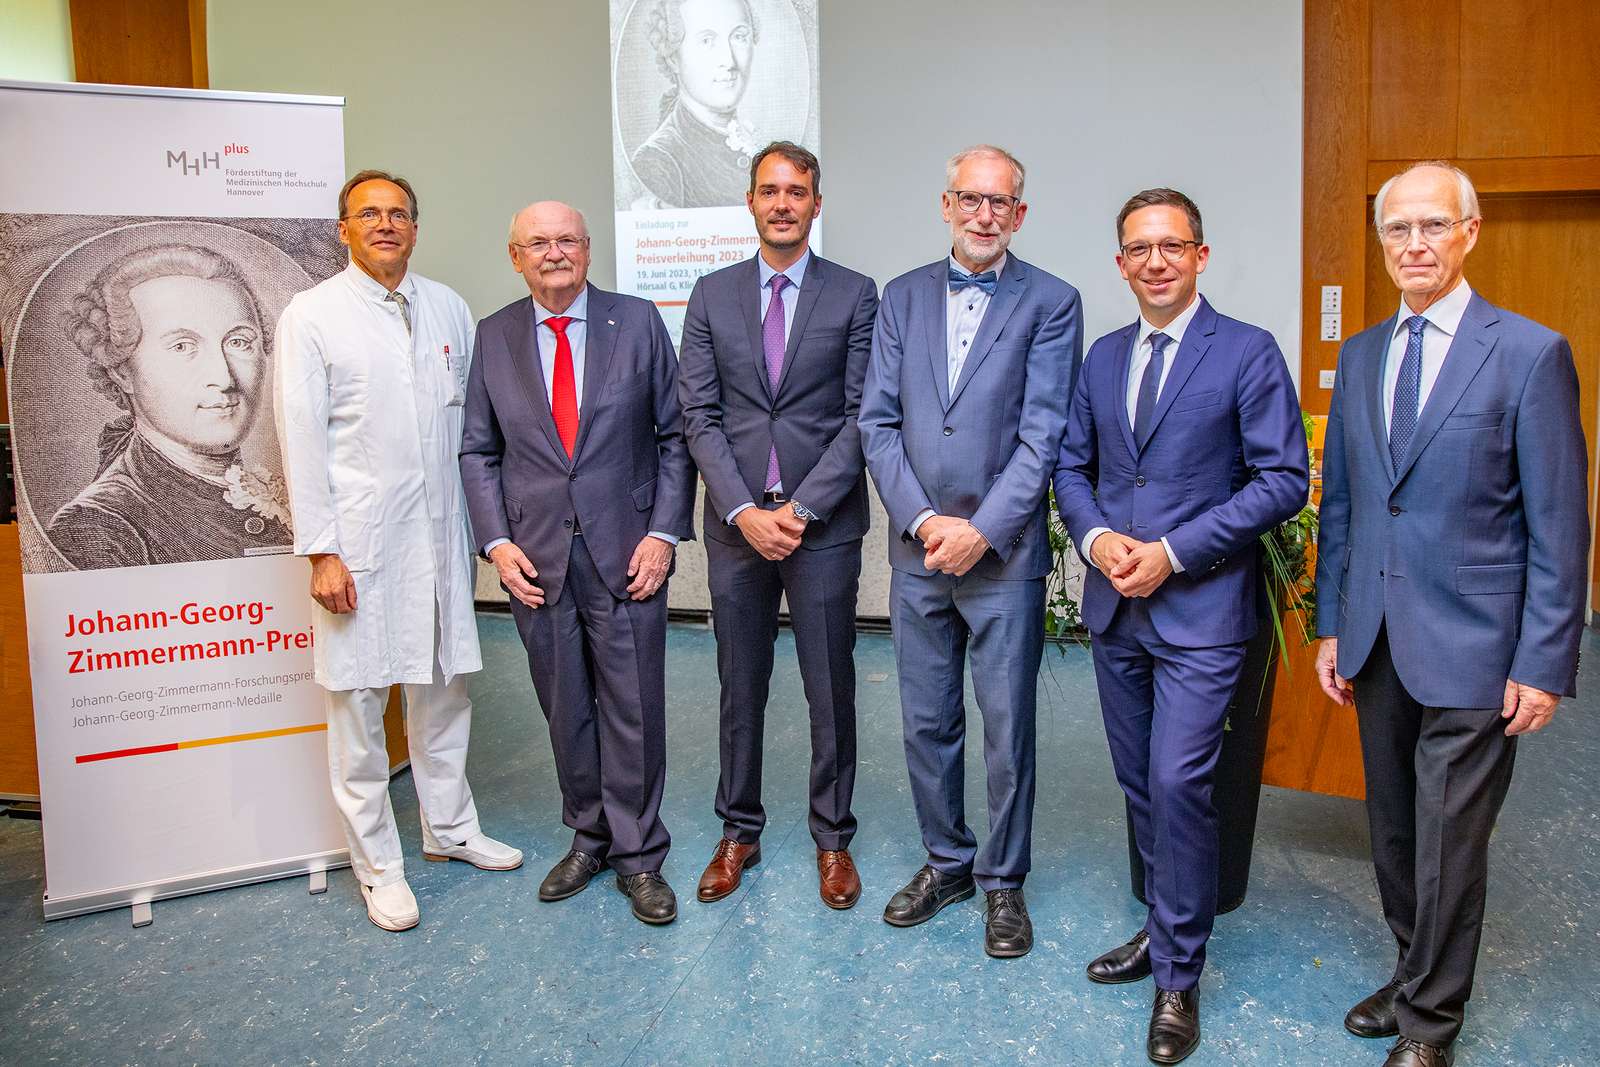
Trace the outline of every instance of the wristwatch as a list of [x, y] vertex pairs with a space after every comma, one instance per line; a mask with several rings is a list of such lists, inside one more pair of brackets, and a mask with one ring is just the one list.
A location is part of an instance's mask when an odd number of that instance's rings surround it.
[[795, 500], [790, 501], [792, 512], [799, 518], [808, 522], [815, 520], [819, 517], [816, 514], [799, 502]]

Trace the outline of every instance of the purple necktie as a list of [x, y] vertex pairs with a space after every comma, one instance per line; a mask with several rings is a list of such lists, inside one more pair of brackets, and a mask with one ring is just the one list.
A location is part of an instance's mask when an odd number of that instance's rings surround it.
[[[771, 392], [775, 403], [785, 357], [785, 313], [781, 293], [790, 281], [784, 274], [778, 273], [771, 278], [770, 283], [772, 294], [763, 322], [763, 347]], [[765, 486], [768, 491], [780, 483], [781, 479], [775, 443], [770, 451]]]

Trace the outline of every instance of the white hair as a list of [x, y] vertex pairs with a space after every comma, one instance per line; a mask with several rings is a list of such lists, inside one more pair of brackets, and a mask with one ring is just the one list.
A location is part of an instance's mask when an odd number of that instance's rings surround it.
[[1025, 178], [1025, 168], [1015, 157], [1002, 148], [988, 144], [979, 144], [965, 148], [954, 155], [946, 162], [946, 188], [954, 188], [958, 168], [970, 158], [985, 156], [1001, 159], [1012, 167], [1014, 175], [1014, 196], [1021, 200]]
[[[532, 202], [513, 214], [511, 218], [508, 235], [508, 243], [517, 244], [517, 224], [520, 216], [530, 208], [541, 202]], [[582, 211], [570, 205], [564, 205], [574, 212], [579, 221], [583, 236], [587, 237], [589, 233], [586, 217]]]
[[1452, 173], [1457, 181], [1459, 213], [1463, 219], [1481, 218], [1478, 195], [1470, 178], [1463, 170], [1445, 160], [1425, 160], [1411, 164], [1385, 181], [1378, 191], [1374, 200], [1373, 215], [1374, 225], [1381, 227], [1383, 223], [1383, 210], [1387, 194], [1398, 179], [1420, 168], [1438, 168]]

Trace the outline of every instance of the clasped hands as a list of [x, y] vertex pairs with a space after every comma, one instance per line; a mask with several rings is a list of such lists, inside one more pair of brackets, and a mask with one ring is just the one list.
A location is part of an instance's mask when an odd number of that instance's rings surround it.
[[[641, 601], [653, 596], [666, 580], [674, 553], [674, 546], [654, 536], [646, 535], [635, 548], [626, 573], [631, 580], [627, 590], [631, 600]], [[534, 610], [545, 604], [545, 591], [533, 582], [538, 578], [538, 570], [514, 542], [506, 541], [490, 551], [489, 556], [508, 592], [520, 602]]]
[[928, 570], [958, 576], [966, 574], [991, 547], [985, 536], [966, 519], [934, 514], [920, 524], [914, 534], [925, 545], [924, 565]]
[[1141, 542], [1113, 530], [1105, 530], [1092, 540], [1091, 560], [1121, 596], [1132, 598], [1147, 598], [1174, 572], [1165, 546], [1161, 541]]
[[799, 547], [808, 522], [786, 506], [773, 510], [767, 510], [757, 506], [749, 506], [738, 512], [733, 521], [751, 546], [765, 559], [775, 561], [785, 559]]

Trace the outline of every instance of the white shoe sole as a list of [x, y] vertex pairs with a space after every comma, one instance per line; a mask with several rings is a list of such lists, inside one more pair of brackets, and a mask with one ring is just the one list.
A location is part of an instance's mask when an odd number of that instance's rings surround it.
[[489, 871], [508, 871], [518, 869], [523, 865], [524, 857], [519, 854], [514, 862], [499, 864], [474, 859], [463, 856], [455, 856], [424, 851], [423, 856], [425, 860], [432, 862], [446, 862], [454, 860], [468, 863], [479, 869]]

